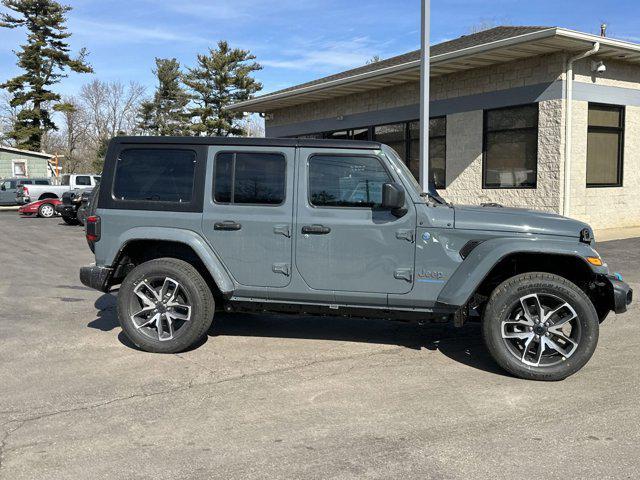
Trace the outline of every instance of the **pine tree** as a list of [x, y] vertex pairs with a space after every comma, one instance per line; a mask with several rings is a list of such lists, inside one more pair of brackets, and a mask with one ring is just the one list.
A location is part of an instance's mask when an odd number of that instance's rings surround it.
[[142, 103], [139, 112], [139, 126], [144, 133], [165, 136], [181, 136], [189, 134], [189, 114], [185, 111], [190, 98], [181, 86], [181, 77], [180, 64], [175, 58], [171, 59], [156, 58], [156, 68], [154, 72], [158, 79], [158, 85], [152, 99]]
[[54, 92], [51, 87], [67, 76], [65, 72], [69, 70], [79, 73], [91, 73], [92, 69], [85, 61], [87, 52], [84, 48], [80, 50], [78, 57], [72, 59], [67, 39], [71, 36], [65, 25], [67, 20], [66, 14], [72, 9], [53, 0], [1, 0], [4, 6], [15, 13], [0, 13], [0, 27], [14, 29], [22, 26], [28, 30], [27, 42], [16, 53], [18, 60], [17, 64], [24, 72], [0, 85], [12, 95], [11, 106], [20, 109], [8, 137], [14, 140], [19, 147], [37, 151], [41, 150], [43, 137], [48, 131], [57, 129], [48, 110], [61, 100], [60, 95]]
[[230, 111], [225, 108], [231, 104], [251, 98], [253, 94], [262, 89], [262, 85], [251, 76], [252, 72], [259, 71], [262, 67], [254, 61], [256, 57], [248, 51], [239, 49], [231, 49], [226, 41], [219, 41], [216, 49], [209, 49], [208, 55], [197, 55], [197, 67], [188, 69], [188, 73], [184, 75], [183, 82], [190, 90], [193, 106], [189, 111], [191, 117], [196, 120], [192, 127], [193, 132], [197, 135], [216, 136], [242, 135], [246, 134], [244, 126], [238, 122], [244, 118], [244, 113]]

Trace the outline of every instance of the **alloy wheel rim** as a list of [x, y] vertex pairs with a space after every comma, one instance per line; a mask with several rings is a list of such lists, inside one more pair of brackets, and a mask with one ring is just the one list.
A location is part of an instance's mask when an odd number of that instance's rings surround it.
[[184, 331], [184, 325], [191, 321], [192, 309], [192, 304], [186, 291], [180, 283], [170, 277], [158, 277], [141, 280], [134, 288], [131, 308], [135, 313], [130, 314], [130, 319], [136, 329], [153, 340], [162, 341], [168, 341], [175, 338]]
[[42, 207], [41, 211], [43, 216], [48, 217], [53, 216], [54, 211], [52, 206], [46, 205]]
[[555, 295], [535, 293], [521, 297], [511, 308], [508, 318], [501, 323], [501, 336], [511, 354], [524, 364], [536, 367], [550, 367], [564, 362], [574, 354], [579, 344], [581, 332], [579, 318], [574, 308], [566, 301]]

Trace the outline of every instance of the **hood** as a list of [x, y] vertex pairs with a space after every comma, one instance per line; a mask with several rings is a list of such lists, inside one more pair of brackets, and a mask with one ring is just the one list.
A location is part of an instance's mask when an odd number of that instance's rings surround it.
[[540, 234], [573, 237], [578, 239], [582, 230], [587, 227], [591, 233], [591, 228], [585, 223], [556, 214], [520, 208], [508, 208], [489, 206], [485, 207], [477, 206], [455, 206], [455, 228], [460, 229], [522, 233]]

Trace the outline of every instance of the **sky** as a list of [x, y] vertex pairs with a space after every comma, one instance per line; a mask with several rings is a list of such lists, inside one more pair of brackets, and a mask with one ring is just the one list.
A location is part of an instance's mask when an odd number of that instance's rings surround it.
[[[226, 39], [232, 46], [250, 50], [264, 68], [255, 75], [263, 84], [266, 93], [361, 65], [375, 55], [385, 58], [419, 48], [420, 0], [279, 0], [275, 1], [239, 0], [65, 0], [73, 9], [69, 14], [70, 41], [73, 52], [86, 46], [95, 77], [107, 81], [136, 81], [147, 86], [150, 94], [155, 84], [152, 72], [155, 57], [176, 58], [185, 66], [193, 66], [196, 53], [204, 53], [219, 40]], [[640, 4], [638, 0], [599, 1], [589, 0], [431, 0], [432, 44], [468, 34], [475, 25], [531, 25], [560, 26], [590, 33], [598, 33], [601, 22], [609, 23], [609, 36], [640, 43]], [[14, 49], [25, 39], [25, 31], [0, 29], [0, 82], [16, 74]], [[64, 94], [74, 94], [92, 76], [72, 74], [55, 89]]]

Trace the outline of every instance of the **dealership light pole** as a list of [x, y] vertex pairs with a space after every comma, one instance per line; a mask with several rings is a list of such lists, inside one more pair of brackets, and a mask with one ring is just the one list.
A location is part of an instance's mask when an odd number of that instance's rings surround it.
[[429, 118], [430, 64], [430, 0], [421, 0], [422, 4], [421, 13], [421, 75], [420, 100], [420, 180], [423, 191], [428, 191], [429, 185]]

